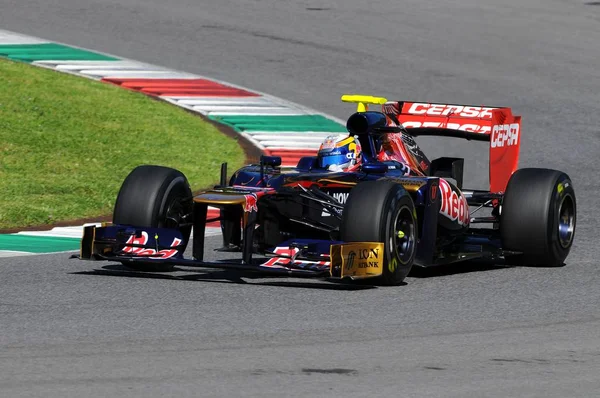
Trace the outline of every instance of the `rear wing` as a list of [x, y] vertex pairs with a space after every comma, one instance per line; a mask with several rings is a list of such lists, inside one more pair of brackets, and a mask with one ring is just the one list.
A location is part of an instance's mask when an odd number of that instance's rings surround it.
[[407, 130], [409, 134], [416, 136], [429, 135], [455, 137], [489, 142], [489, 179], [491, 192], [503, 192], [513, 172], [517, 169], [519, 156], [521, 128], [521, 116], [513, 115], [511, 109], [506, 107], [490, 107], [466, 105], [397, 101], [386, 101], [382, 106], [382, 111], [394, 121], [402, 124]]

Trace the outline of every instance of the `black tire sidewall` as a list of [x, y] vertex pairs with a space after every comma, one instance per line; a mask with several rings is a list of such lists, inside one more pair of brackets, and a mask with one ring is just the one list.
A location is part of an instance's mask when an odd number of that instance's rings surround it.
[[[567, 197], [571, 197], [576, 223], [576, 199], [572, 182], [566, 174], [557, 170], [531, 168], [517, 170], [510, 179], [503, 199], [500, 226], [502, 249], [522, 252], [522, 255], [505, 256], [508, 263], [518, 265], [538, 265], [557, 266], [562, 265], [570, 251], [572, 244], [566, 248], [561, 246], [558, 236], [558, 219], [561, 202]], [[562, 183], [562, 193], [558, 188]]]
[[[340, 231], [341, 240], [348, 242], [383, 242], [385, 248], [384, 267], [380, 282], [386, 285], [397, 285], [401, 283], [410, 271], [416, 254], [416, 240], [418, 235], [414, 204], [410, 196], [401, 185], [387, 180], [362, 182], [352, 189], [344, 209]], [[395, 220], [403, 207], [407, 207], [410, 211], [414, 228], [414, 239], [411, 258], [403, 264], [399, 260], [390, 244], [390, 240]], [[397, 263], [397, 267], [390, 267], [395, 258]]]
[[[186, 178], [180, 171], [162, 166], [143, 165], [136, 168], [126, 177], [118, 194], [113, 214], [113, 224], [130, 225], [142, 228], [164, 228], [166, 224], [165, 217], [168, 210], [177, 200], [189, 197], [189, 203], [183, 206], [189, 205], [191, 212], [192, 193]], [[141, 271], [171, 271], [174, 267], [170, 265], [148, 261], [150, 262], [123, 262], [127, 267]], [[178, 227], [183, 237], [184, 251], [191, 232], [191, 226]]]
[[136, 168], [125, 179], [117, 197], [113, 214], [113, 223], [118, 224], [131, 225], [141, 227], [164, 227], [164, 216], [168, 206], [177, 198], [191, 197], [191, 190], [184, 175], [177, 170], [165, 167], [144, 165]]

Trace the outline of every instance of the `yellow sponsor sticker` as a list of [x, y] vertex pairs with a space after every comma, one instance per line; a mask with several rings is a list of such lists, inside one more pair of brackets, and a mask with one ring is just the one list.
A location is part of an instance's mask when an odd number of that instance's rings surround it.
[[379, 242], [358, 242], [331, 246], [331, 253], [332, 263], [341, 260], [341, 278], [348, 277], [354, 279], [360, 279], [380, 276], [383, 272], [384, 254], [384, 244]]
[[409, 187], [414, 187], [419, 188], [427, 184], [427, 181], [425, 180], [401, 178], [390, 178], [394, 181], [402, 185], [406, 188]]

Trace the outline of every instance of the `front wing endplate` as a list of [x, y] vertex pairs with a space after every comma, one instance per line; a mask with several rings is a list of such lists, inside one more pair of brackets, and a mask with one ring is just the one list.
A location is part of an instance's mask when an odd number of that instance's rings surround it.
[[335, 244], [331, 245], [330, 253], [332, 272], [336, 269], [340, 270], [341, 278], [349, 278], [353, 280], [371, 278], [381, 276], [383, 272], [384, 254], [384, 243], [378, 242], [352, 242], [354, 243]]

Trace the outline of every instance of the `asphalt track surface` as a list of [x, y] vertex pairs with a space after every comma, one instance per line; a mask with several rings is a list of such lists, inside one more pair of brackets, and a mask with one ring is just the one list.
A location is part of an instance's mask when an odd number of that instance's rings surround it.
[[[241, 277], [232, 273], [171, 273], [145, 278], [135, 274], [118, 274], [119, 268], [67, 260], [66, 254], [0, 259], [0, 396], [34, 396], [340, 396], [520, 396], [591, 397], [600, 391], [600, 280], [597, 230], [600, 76], [597, 59], [600, 48], [600, 9], [594, 2], [523, 0], [516, 1], [460, 0], [440, 2], [343, 0], [283, 2], [279, 1], [103, 0], [4, 0], [0, 5], [1, 28], [229, 81], [307, 105], [344, 119], [352, 110], [337, 100], [345, 92], [369, 93], [395, 99], [511, 106], [523, 119], [521, 167], [534, 166], [562, 169], [572, 176], [578, 197], [578, 224], [575, 245], [564, 268], [508, 268], [480, 265], [413, 273], [402, 287], [352, 289], [298, 280]], [[486, 187], [486, 148], [478, 143], [427, 140], [421, 144], [430, 157], [466, 154], [466, 177], [472, 187]]]

